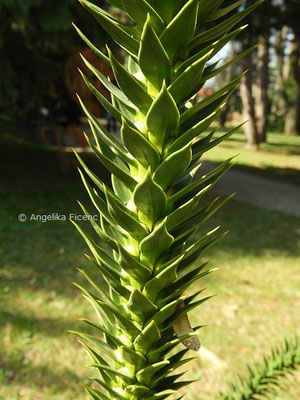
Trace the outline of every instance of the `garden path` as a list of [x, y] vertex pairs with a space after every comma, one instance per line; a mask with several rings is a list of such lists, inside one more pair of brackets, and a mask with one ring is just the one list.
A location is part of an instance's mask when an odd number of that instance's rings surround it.
[[[237, 191], [235, 198], [238, 201], [255, 205], [267, 209], [286, 213], [297, 216], [300, 216], [300, 186], [295, 185], [259, 176], [245, 172], [231, 169], [220, 179], [212, 189], [213, 192], [222, 195], [227, 195]], [[202, 175], [214, 168], [216, 164], [209, 162], [204, 162], [200, 168], [198, 173]]]

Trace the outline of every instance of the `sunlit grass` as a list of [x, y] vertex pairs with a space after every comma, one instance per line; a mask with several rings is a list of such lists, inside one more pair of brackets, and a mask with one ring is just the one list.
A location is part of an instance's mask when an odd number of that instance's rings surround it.
[[[8, 169], [5, 183], [0, 190], [2, 202], [0, 210], [1, 257], [0, 276], [0, 400], [87, 400], [86, 396], [78, 383], [88, 378], [92, 371], [86, 367], [89, 360], [76, 338], [66, 331], [78, 329], [80, 317], [93, 317], [92, 310], [73, 285], [71, 281], [81, 282], [82, 278], [76, 268], [86, 266], [87, 262], [83, 254], [87, 249], [70, 222], [43, 222], [29, 221], [22, 224], [17, 219], [18, 213], [80, 212], [75, 200], [80, 199], [92, 210], [79, 181], [72, 174], [64, 176], [51, 170], [40, 156], [29, 169], [25, 156], [24, 164], [16, 164], [10, 178]], [[232, 201], [206, 225], [207, 231], [220, 224], [224, 230], [230, 229], [231, 233], [215, 247], [208, 251], [204, 258], [213, 258], [211, 266], [221, 268], [198, 284], [196, 288], [207, 287], [206, 294], [219, 294], [190, 315], [193, 325], [208, 325], [199, 332], [202, 345], [220, 359], [219, 365], [205, 358], [191, 362], [185, 379], [196, 378], [200, 380], [188, 389], [187, 400], [213, 400], [216, 393], [238, 372], [244, 372], [246, 362], [257, 360], [285, 336], [290, 338], [300, 324], [298, 312], [300, 302], [299, 294], [300, 236], [300, 218], [293, 217], [244, 205]], [[280, 394], [272, 400], [294, 400], [300, 397], [299, 388], [300, 378], [298, 374], [298, 379], [286, 384], [284, 394]], [[222, 160], [228, 155], [223, 153]]]
[[[200, 284], [207, 287], [207, 294], [219, 294], [190, 316], [194, 324], [208, 324], [200, 333], [202, 344], [225, 364], [222, 368], [218, 367], [206, 360], [191, 363], [189, 376], [201, 379], [189, 389], [191, 398], [208, 400], [244, 365], [245, 361], [256, 359], [269, 350], [270, 346], [283, 337], [292, 335], [297, 325], [297, 311], [296, 304], [299, 299], [299, 283], [297, 273], [300, 262], [299, 249], [300, 220], [242, 205], [233, 202], [213, 221], [233, 231], [228, 237], [206, 256], [213, 257], [212, 265], [221, 268]], [[87, 398], [77, 383], [91, 373], [85, 368], [89, 361], [76, 339], [66, 331], [78, 328], [77, 317], [92, 315], [91, 310], [71, 284], [71, 278], [78, 282], [80, 278], [74, 266], [86, 264], [81, 254], [85, 250], [73, 229], [62, 225], [58, 227], [53, 224], [43, 227], [43, 236], [37, 228], [26, 238], [21, 236], [15, 243], [4, 243], [8, 252], [4, 258], [4, 266], [1, 270], [1, 350], [1, 396], [18, 399], [51, 399], [66, 400]], [[61, 229], [69, 239], [67, 249], [63, 255], [57, 256], [58, 252], [42, 259], [36, 250], [30, 253], [26, 250], [30, 243], [35, 242], [35, 249], [41, 248], [44, 255], [44, 247], [54, 228], [58, 233]], [[16, 246], [26, 256], [21, 260], [10, 249]], [[57, 248], [61, 248], [61, 242], [57, 239]], [[52, 268], [56, 259], [56, 268]], [[285, 397], [289, 400], [294, 397]]]
[[[273, 133], [268, 133], [267, 142], [260, 145], [259, 151], [254, 151], [246, 147], [245, 138], [244, 134], [240, 132], [235, 134], [215, 148], [205, 153], [203, 159], [215, 162], [220, 162], [227, 158], [238, 155], [237, 159], [238, 163], [236, 167], [254, 173], [296, 184], [300, 184], [300, 136], [291, 136]], [[219, 136], [225, 132], [220, 131], [216, 134]]]

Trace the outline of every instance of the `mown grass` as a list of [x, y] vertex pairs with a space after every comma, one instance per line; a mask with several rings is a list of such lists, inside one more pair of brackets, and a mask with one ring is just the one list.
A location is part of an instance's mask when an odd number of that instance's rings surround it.
[[[245, 372], [245, 362], [261, 359], [280, 338], [292, 336], [300, 322], [298, 313], [300, 280], [299, 281], [300, 245], [300, 220], [277, 213], [239, 204], [232, 201], [214, 218], [216, 223], [231, 230], [230, 234], [213, 249], [209, 251], [209, 256], [213, 257], [212, 265], [221, 268], [204, 281], [210, 294], [218, 293], [218, 296], [204, 304], [200, 309], [191, 314], [195, 324], [203, 321], [209, 325], [203, 332], [203, 345], [215, 354], [224, 364], [220, 366], [208, 361], [195, 363], [193, 367], [193, 377], [200, 377], [199, 386], [192, 389], [193, 398], [213, 399], [216, 392], [223, 387], [225, 382], [233, 379], [233, 374]], [[278, 399], [285, 400], [298, 399], [299, 393], [299, 380], [294, 382], [294, 389], [287, 390], [285, 394], [279, 395]], [[205, 394], [200, 398], [198, 391], [200, 387]]]
[[[17, 220], [18, 214], [46, 214], [54, 212], [67, 215], [72, 212], [81, 213], [75, 201], [80, 200], [92, 210], [68, 154], [63, 165], [69, 165], [68, 173], [62, 173], [58, 165], [61, 160], [56, 154], [28, 149], [12, 147], [1, 156], [6, 168], [0, 191], [1, 204], [0, 211], [1, 256], [0, 275], [0, 400], [86, 400], [86, 396], [78, 383], [85, 380], [92, 373], [86, 366], [89, 360], [75, 338], [66, 330], [77, 330], [80, 324], [76, 319], [94, 315], [71, 281], [82, 282], [81, 276], [75, 267], [88, 265], [83, 253], [88, 250], [69, 221], [40, 222], [32, 221], [21, 223]], [[204, 228], [208, 230], [220, 224], [224, 230], [230, 229], [231, 233], [204, 257], [213, 258], [212, 265], [221, 268], [196, 286], [207, 286], [207, 294], [219, 294], [191, 314], [193, 325], [208, 324], [200, 333], [201, 344], [222, 361], [218, 364], [202, 357], [191, 363], [186, 378], [196, 378], [200, 380], [188, 389], [188, 399], [207, 400], [214, 399], [217, 392], [224, 387], [224, 383], [245, 368], [245, 362], [258, 359], [268, 351], [270, 347], [284, 336], [292, 336], [299, 324], [297, 309], [299, 305], [300, 219], [282, 214], [244, 205], [232, 201]], [[273, 399], [279, 400], [296, 400], [299, 395], [299, 376]], [[104, 173], [99, 166], [95, 166], [99, 174]], [[84, 225], [89, 230], [87, 221]]]
[[[203, 159], [215, 162], [220, 162], [227, 158], [237, 155], [238, 164], [234, 167], [248, 172], [295, 184], [300, 184], [300, 136], [292, 136], [275, 133], [268, 133], [267, 138], [267, 142], [260, 145], [259, 151], [253, 151], [245, 146], [245, 136], [241, 131], [234, 134], [228, 139], [213, 149], [204, 154]], [[225, 133], [225, 131], [218, 131], [216, 137]]]

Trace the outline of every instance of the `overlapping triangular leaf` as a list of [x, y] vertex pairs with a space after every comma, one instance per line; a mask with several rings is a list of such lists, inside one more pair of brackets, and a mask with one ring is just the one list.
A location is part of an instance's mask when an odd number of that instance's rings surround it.
[[151, 169], [149, 169], [146, 174], [144, 178], [136, 187], [133, 194], [133, 199], [136, 206], [139, 212], [139, 217], [140, 221], [144, 223], [151, 229], [160, 216], [164, 214], [167, 201], [166, 195], [162, 189], [158, 184], [153, 181], [152, 176]]
[[137, 39], [138, 39], [136, 32], [132, 29], [127, 27], [126, 25], [122, 24], [114, 19], [107, 13], [103, 10], [92, 3], [86, 0], [79, 0], [82, 5], [93, 15], [103, 28], [120, 46], [124, 48], [130, 53], [134, 55], [137, 55], [139, 44]]
[[[185, 48], [192, 38], [195, 31], [197, 19], [197, 13], [199, 2], [198, 0], [189, 0], [182, 8], [178, 13], [168, 25], [160, 37], [161, 42], [165, 49], [171, 61]], [[173, 38], [176, 37], [176, 40]]]
[[[84, 75], [84, 80], [100, 103], [122, 126], [122, 141], [106, 130], [97, 118], [82, 105], [91, 126], [93, 139], [87, 138], [89, 146], [112, 175], [112, 188], [107, 187], [87, 166], [81, 156], [77, 155], [80, 164], [100, 192], [94, 191], [82, 174], [83, 182], [100, 215], [100, 224], [90, 221], [99, 239], [95, 240], [78, 228], [94, 256], [92, 260], [100, 274], [97, 282], [84, 271], [83, 274], [91, 285], [91, 291], [77, 285], [96, 312], [99, 322], [85, 320], [98, 331], [103, 340], [84, 335], [86, 340], [92, 342], [93, 348], [87, 347], [95, 368], [102, 379], [92, 378], [93, 382], [101, 386], [106, 394], [86, 385], [86, 390], [93, 399], [137, 399], [150, 400], [166, 398], [191, 382], [179, 380], [183, 375], [173, 371], [190, 359], [183, 359], [185, 350], [166, 358], [180, 343], [189, 348], [199, 349], [191, 344], [196, 338], [186, 314], [208, 298], [196, 300], [202, 289], [186, 298], [183, 292], [214, 269], [205, 269], [206, 263], [197, 258], [225, 234], [213, 235], [215, 229], [207, 234], [194, 234], [231, 196], [221, 200], [215, 199], [203, 205], [203, 195], [232, 165], [231, 159], [202, 176], [198, 161], [205, 152], [233, 134], [235, 129], [220, 136], [214, 128], [208, 133], [208, 128], [228, 97], [239, 83], [242, 75], [187, 110], [188, 103], [207, 80], [225, 70], [251, 50], [246, 51], [220, 67], [217, 62], [208, 61], [245, 27], [231, 31], [232, 27], [259, 4], [260, 0], [211, 28], [210, 22], [223, 17], [241, 4], [240, 0], [222, 6], [223, 0], [210, 1], [206, 0], [108, 0], [113, 6], [126, 11], [132, 20], [127, 24], [118, 20], [118, 11], [111, 14], [86, 0], [80, 0], [108, 33], [123, 49], [128, 61], [126, 68], [108, 51], [109, 58], [98, 49], [77, 29], [84, 42], [107, 64], [112, 66], [116, 84], [85, 60], [87, 66], [111, 94], [110, 102]], [[182, 318], [188, 327], [183, 335], [176, 327]], [[112, 358], [113, 366], [101, 357], [102, 352]], [[89, 217], [87, 210], [82, 206], [83, 212]]]
[[258, 7], [264, 0], [259, 0], [242, 11], [210, 29], [196, 36], [191, 42], [189, 49], [192, 49], [202, 43], [204, 43], [214, 39], [222, 34], [227, 32], [235, 25], [240, 21], [246, 16]]
[[149, 109], [146, 118], [146, 124], [149, 131], [149, 139], [152, 144], [161, 152], [168, 137], [173, 134], [177, 127], [179, 123], [180, 117], [179, 111], [175, 101], [167, 88], [165, 82], [164, 82], [160, 92], [159, 93]]
[[141, 69], [143, 73], [155, 90], [154, 93], [155, 94], [160, 91], [160, 89], [164, 80], [168, 82], [171, 76], [171, 65], [169, 57], [161, 43], [158, 36], [152, 26], [153, 22], [149, 15], [144, 26], [141, 38], [139, 53], [139, 64]]
[[119, 86], [125, 94], [140, 111], [146, 114], [148, 110], [152, 103], [152, 98], [147, 92], [146, 88], [123, 66], [120, 63], [112, 54], [109, 50], [108, 52], [111, 62], [112, 68]]

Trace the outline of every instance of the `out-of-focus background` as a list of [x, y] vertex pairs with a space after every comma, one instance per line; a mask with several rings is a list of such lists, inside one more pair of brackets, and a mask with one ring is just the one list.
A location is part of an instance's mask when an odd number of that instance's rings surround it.
[[[106, 119], [105, 112], [85, 87], [77, 71], [78, 66], [88, 74], [79, 55], [81, 53], [106, 75], [111, 76], [111, 71], [85, 46], [71, 25], [72, 20], [101, 49], [108, 42], [122, 60], [122, 55], [91, 16], [74, 0], [0, 0], [0, 158], [1, 162], [0, 213], [0, 400], [83, 400], [87, 398], [78, 383], [92, 373], [86, 367], [89, 361], [76, 339], [66, 331], [82, 328], [77, 318], [92, 315], [91, 309], [70, 281], [81, 282], [82, 278], [75, 268], [87, 265], [83, 252], [88, 250], [69, 220], [81, 215], [77, 200], [83, 202], [91, 213], [95, 214], [79, 179], [70, 146], [76, 147], [93, 170], [107, 180], [107, 175], [101, 166], [87, 150], [82, 131], [89, 129], [75, 96], [78, 92], [87, 106], [114, 135], [118, 135], [118, 126]], [[190, 367], [189, 377], [201, 379], [189, 389], [188, 399], [210, 400], [238, 372], [245, 372], [245, 362], [258, 359], [284, 337], [292, 337], [299, 322], [299, 315], [300, 213], [300, 0], [267, 0], [242, 25], [249, 22], [249, 27], [220, 53], [220, 66], [253, 44], [259, 43], [258, 48], [201, 89], [195, 101], [199, 101], [236, 77], [245, 69], [250, 70], [215, 123], [220, 135], [245, 120], [250, 121], [228, 140], [206, 154], [200, 172], [212, 169], [215, 164], [239, 153], [238, 162], [213, 192], [223, 195], [236, 191], [236, 197], [205, 227], [206, 231], [218, 225], [232, 233], [207, 253], [212, 265], [221, 268], [204, 282], [208, 294], [220, 294], [190, 315], [194, 325], [207, 324], [199, 336], [205, 349]], [[289, 381], [273, 398], [279, 400], [294, 400], [300, 397], [299, 376]], [[44, 221], [33, 219], [38, 215], [51, 215], [52, 220]], [[81, 225], [89, 232], [88, 221]], [[107, 7], [110, 13], [118, 13], [111, 7]], [[109, 96], [97, 82], [97, 88]], [[231, 4], [233, 0], [225, 0], [224, 5]], [[108, 4], [98, 0], [97, 5]]]

